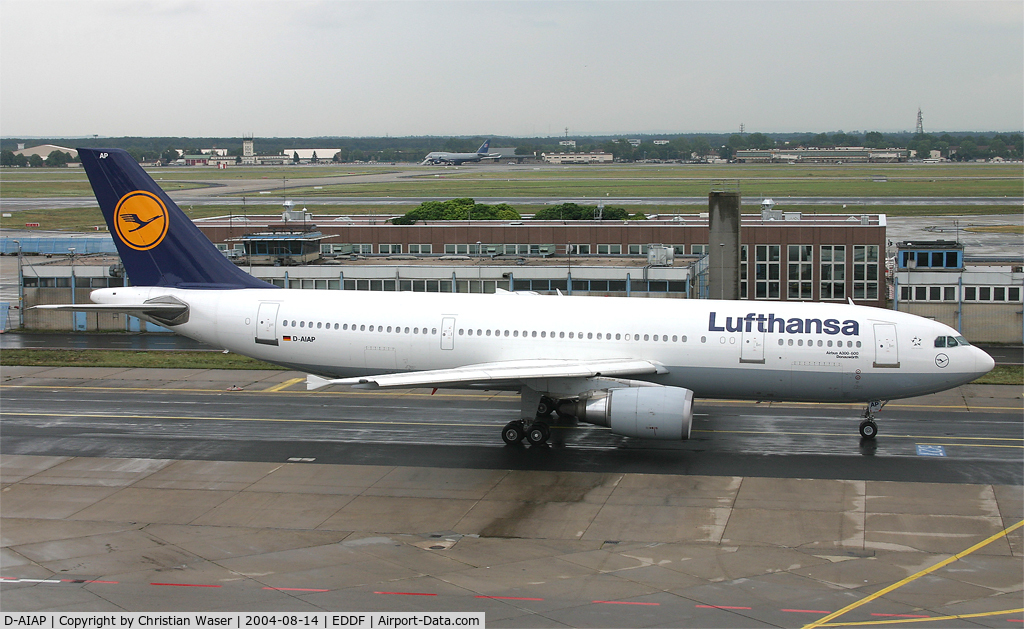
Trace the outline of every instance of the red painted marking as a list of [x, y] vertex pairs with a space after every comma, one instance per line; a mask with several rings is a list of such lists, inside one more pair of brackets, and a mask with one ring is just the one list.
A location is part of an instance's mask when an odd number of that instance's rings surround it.
[[508, 600], [537, 601], [542, 601], [546, 599], [541, 598], [519, 597], [488, 596], [479, 595], [474, 598], [485, 599]]
[[876, 613], [872, 613], [871, 616], [884, 617], [907, 618], [930, 618], [930, 616], [924, 615], [912, 615], [892, 614]]
[[88, 583], [111, 584], [117, 584], [121, 583], [116, 581], [94, 580], [85, 581]]
[[1024, 619], [1007, 619], [1007, 622], [1024, 623]]
[[328, 589], [322, 589], [300, 588], [281, 588], [267, 587], [263, 587], [262, 590], [288, 591], [295, 591], [318, 592], [326, 592], [331, 591]]
[[700, 605], [695, 605], [696, 608], [712, 609], [735, 610], [751, 610], [751, 607], [729, 606]]
[[610, 604], [631, 605], [659, 606], [661, 603], [645, 602], [639, 602], [617, 601], [609, 601], [595, 600], [591, 602], [593, 603]]
[[389, 592], [379, 591], [373, 593], [377, 594], [388, 595], [400, 595], [423, 596], [437, 596], [437, 594], [431, 593], [424, 593], [402, 592]]
[[219, 585], [193, 584], [169, 583], [150, 583], [150, 585], [155, 586], [165, 586], [188, 587], [198, 587], [215, 588], [219, 588], [223, 586]]
[[800, 613], [828, 614], [832, 613], [832, 612], [817, 610], [792, 609], [791, 609], [783, 609], [779, 611], [785, 612]]

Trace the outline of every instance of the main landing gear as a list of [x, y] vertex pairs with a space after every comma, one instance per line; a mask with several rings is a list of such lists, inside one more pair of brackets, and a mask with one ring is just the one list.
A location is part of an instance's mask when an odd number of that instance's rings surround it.
[[555, 401], [545, 396], [538, 397], [523, 391], [523, 415], [527, 414], [527, 409], [533, 408], [536, 412], [531, 412], [532, 418], [516, 420], [508, 423], [502, 430], [502, 440], [509, 445], [518, 445], [524, 440], [535, 446], [545, 444], [551, 436], [551, 428], [543, 419], [548, 417], [555, 408]]
[[877, 436], [878, 428], [873, 415], [878, 412], [887, 404], [887, 400], [883, 401], [870, 401], [864, 414], [864, 418], [859, 425], [859, 430], [860, 434], [863, 439], [872, 440]]
[[534, 421], [528, 425], [524, 420], [517, 420], [509, 423], [505, 426], [502, 432], [502, 437], [506, 444], [513, 445], [519, 444], [524, 438], [532, 445], [541, 445], [547, 442], [551, 434], [550, 428], [544, 421]]

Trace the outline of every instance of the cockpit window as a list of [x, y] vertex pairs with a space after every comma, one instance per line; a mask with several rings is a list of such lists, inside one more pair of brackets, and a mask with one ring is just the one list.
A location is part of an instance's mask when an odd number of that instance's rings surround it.
[[937, 348], [946, 348], [946, 336], [940, 336], [935, 339], [934, 346]]
[[971, 344], [962, 336], [958, 336], [954, 338], [959, 344], [964, 346], [968, 346]]

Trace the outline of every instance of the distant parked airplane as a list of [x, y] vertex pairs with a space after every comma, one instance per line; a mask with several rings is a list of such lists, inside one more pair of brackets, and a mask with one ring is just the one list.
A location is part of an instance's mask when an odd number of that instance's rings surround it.
[[488, 138], [479, 148], [475, 153], [432, 152], [427, 155], [421, 165], [434, 164], [442, 164], [459, 165], [465, 162], [478, 162], [484, 159], [498, 159], [500, 154], [488, 152], [490, 140]]

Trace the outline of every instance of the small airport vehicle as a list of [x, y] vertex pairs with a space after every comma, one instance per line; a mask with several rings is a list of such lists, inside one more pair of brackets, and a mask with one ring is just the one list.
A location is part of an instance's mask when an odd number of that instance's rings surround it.
[[41, 306], [36, 308], [129, 313], [200, 341], [309, 374], [307, 390], [337, 383], [365, 388], [388, 387], [464, 388], [519, 391], [521, 417], [505, 425], [500, 434], [507, 444], [547, 442], [552, 413], [601, 426], [628, 437], [681, 440], [690, 437], [694, 397], [780, 401], [868, 403], [859, 431], [863, 439], [874, 439], [878, 430], [874, 415], [887, 400], [938, 392], [969, 382], [993, 369], [994, 360], [946, 325], [907, 313], [840, 303], [698, 300], [536, 295], [505, 292], [486, 294], [290, 290], [277, 288], [251, 276], [228, 261], [125, 150], [79, 148], [79, 153], [132, 285], [92, 291], [92, 304]]

